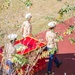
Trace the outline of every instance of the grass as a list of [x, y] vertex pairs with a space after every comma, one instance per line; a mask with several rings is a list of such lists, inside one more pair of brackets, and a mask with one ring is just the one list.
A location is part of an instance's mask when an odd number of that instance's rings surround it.
[[[22, 37], [21, 35], [20, 28], [22, 24], [25, 19], [25, 17], [24, 17], [27, 12], [30, 12], [32, 14], [32, 18], [31, 23], [33, 28], [32, 32], [34, 36], [35, 35], [48, 29], [48, 26], [47, 25], [49, 21], [52, 21], [45, 18], [48, 16], [53, 16], [57, 17], [58, 16], [57, 12], [58, 14], [59, 9], [61, 9], [61, 7], [65, 5], [65, 1], [66, 2], [71, 5], [74, 5], [75, 4], [75, 0], [64, 0], [60, 1], [56, 0], [30, 0], [33, 4], [30, 9], [27, 9], [23, 2], [25, 0], [11, 0], [10, 6], [8, 6], [8, 4], [4, 1], [6, 0], [0, 0], [0, 35], [1, 33], [0, 38], [0, 45], [3, 45], [4, 43], [4, 38], [8, 38], [6, 36], [11, 33], [15, 33], [18, 34], [18, 39]], [[71, 13], [66, 15], [65, 15], [63, 19], [64, 20], [69, 18], [72, 17]], [[74, 14], [75, 16], [75, 12], [73, 12]]]

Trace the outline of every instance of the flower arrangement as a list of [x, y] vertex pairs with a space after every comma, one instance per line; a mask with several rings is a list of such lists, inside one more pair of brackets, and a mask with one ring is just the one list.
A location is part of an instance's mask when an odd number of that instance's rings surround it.
[[22, 66], [28, 63], [28, 59], [26, 59], [23, 55], [15, 54], [14, 53], [12, 61], [15, 63], [17, 63], [21, 66]]

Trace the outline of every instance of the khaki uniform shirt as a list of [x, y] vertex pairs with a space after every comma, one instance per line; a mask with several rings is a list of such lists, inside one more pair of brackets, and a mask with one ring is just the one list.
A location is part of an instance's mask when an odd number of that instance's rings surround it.
[[21, 32], [22, 30], [22, 36], [25, 37], [29, 35], [31, 35], [32, 29], [32, 27], [30, 23], [31, 22], [25, 21], [24, 22], [22, 25]]
[[47, 46], [47, 47], [52, 48], [56, 47], [56, 34], [51, 30], [49, 31], [47, 31], [46, 34]]
[[12, 60], [12, 55], [16, 53], [16, 51], [14, 47], [11, 43], [9, 43], [5, 45], [5, 51], [4, 52], [5, 60]]

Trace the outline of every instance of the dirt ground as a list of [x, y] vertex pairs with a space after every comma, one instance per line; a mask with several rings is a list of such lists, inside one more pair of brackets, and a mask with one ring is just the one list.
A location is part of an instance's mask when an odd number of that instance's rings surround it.
[[[16, 33], [18, 35], [18, 39], [19, 39], [23, 36], [21, 36], [20, 28], [22, 24], [25, 19], [25, 17], [24, 17], [27, 12], [30, 12], [32, 14], [32, 18], [31, 22], [32, 26], [32, 31], [33, 35], [35, 35], [39, 33], [48, 29], [47, 24], [50, 20], [46, 19], [47, 16], [53, 16], [57, 17], [58, 16], [58, 12], [61, 8], [62, 7], [64, 6], [66, 2], [70, 5], [74, 5], [75, 4], [75, 0], [60, 0], [62, 1], [58, 0], [29, 0], [31, 1], [33, 5], [28, 9], [25, 5], [24, 2], [27, 0], [0, 0], [0, 46], [2, 46], [6, 41], [7, 43], [7, 35], [11, 33]], [[68, 15], [67, 16], [63, 18], [63, 20], [67, 19], [73, 15], [70, 14]], [[9, 4], [5, 1], [10, 1], [10, 6], [7, 5]]]

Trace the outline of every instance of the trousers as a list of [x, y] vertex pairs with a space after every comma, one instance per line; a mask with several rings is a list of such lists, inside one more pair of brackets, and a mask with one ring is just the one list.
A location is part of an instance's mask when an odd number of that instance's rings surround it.
[[9, 67], [9, 70], [6, 70], [6, 72], [8, 75], [12, 75], [11, 74], [13, 70], [12, 67], [13, 63], [9, 60], [6, 60], [6, 65], [10, 66]]
[[56, 56], [56, 52], [55, 50], [54, 54], [50, 54], [49, 58], [48, 67], [48, 72], [52, 72], [52, 67], [53, 61], [57, 67], [59, 65], [59, 61], [57, 57]]

